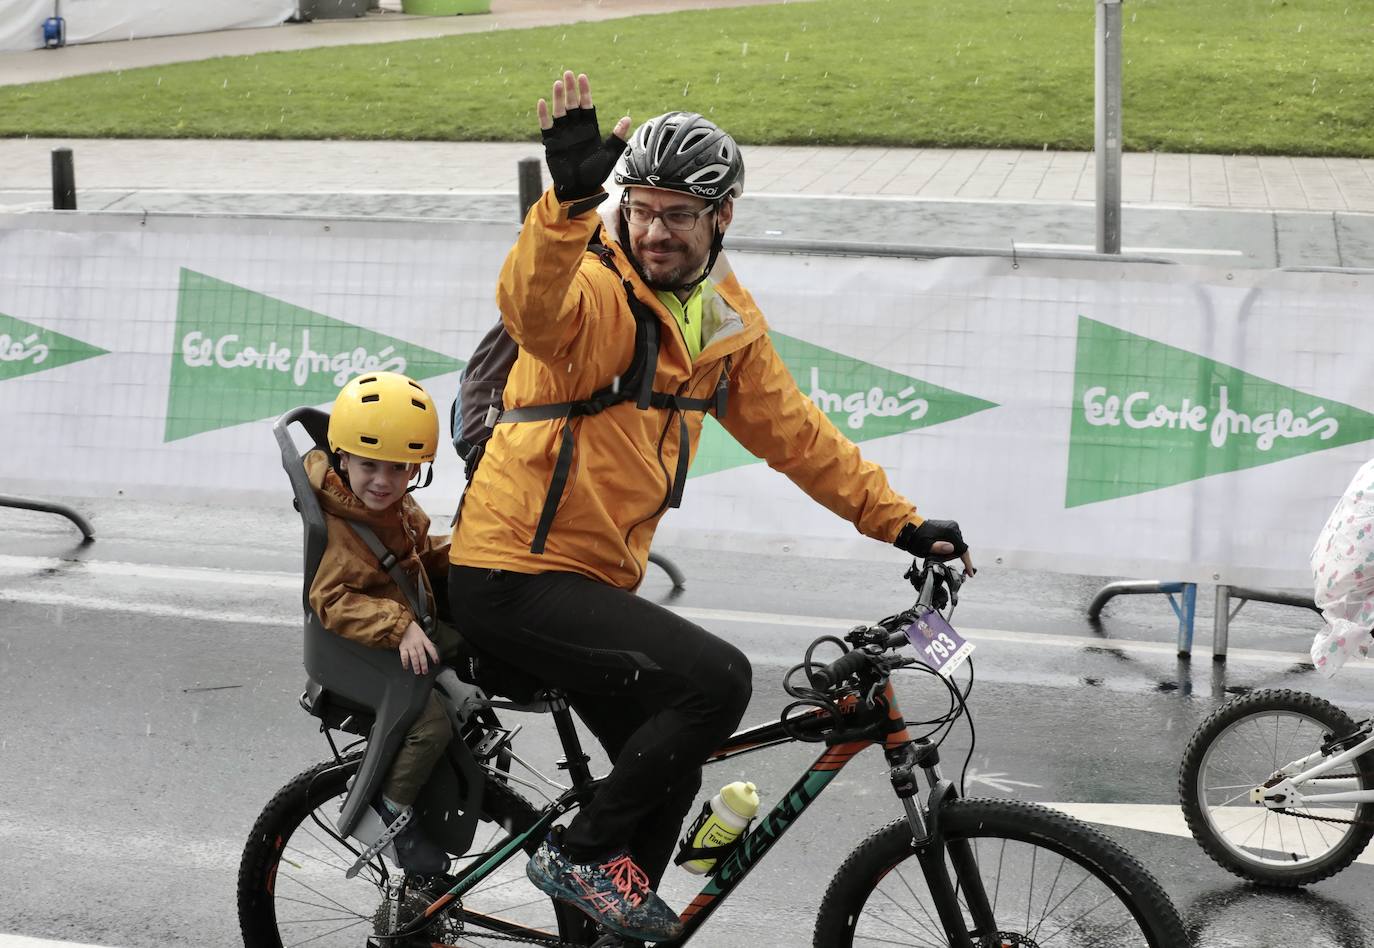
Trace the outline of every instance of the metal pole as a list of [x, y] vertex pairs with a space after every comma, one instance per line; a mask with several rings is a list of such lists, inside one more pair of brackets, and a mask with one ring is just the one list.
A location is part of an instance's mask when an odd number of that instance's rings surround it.
[[543, 191], [541, 160], [532, 156], [518, 160], [519, 206], [520, 221], [524, 220], [530, 208], [539, 198]]
[[1222, 662], [1226, 661], [1228, 646], [1230, 611], [1230, 599], [1231, 589], [1229, 585], [1219, 584], [1216, 588], [1216, 601], [1214, 619], [1213, 650], [1213, 661]]
[[1121, 91], [1122, 87], [1121, 0], [1097, 0], [1095, 55], [1095, 150], [1096, 172], [1096, 247], [1097, 253], [1120, 254], [1121, 180]]
[[53, 210], [77, 210], [73, 157], [71, 149], [63, 147], [52, 150]]

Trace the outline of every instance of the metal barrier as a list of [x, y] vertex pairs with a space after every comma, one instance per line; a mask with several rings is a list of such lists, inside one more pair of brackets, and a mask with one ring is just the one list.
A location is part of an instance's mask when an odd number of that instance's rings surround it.
[[[1102, 609], [1110, 599], [1122, 595], [1165, 594], [1179, 621], [1177, 644], [1179, 657], [1190, 657], [1194, 630], [1197, 584], [1181, 582], [1137, 581], [1121, 581], [1108, 584], [1096, 593], [1088, 609], [1089, 621], [1099, 622]], [[1174, 599], [1175, 593], [1182, 594], [1182, 605]]]
[[[1179, 620], [1178, 653], [1180, 658], [1191, 658], [1196, 610], [1197, 583], [1140, 581], [1120, 581], [1107, 584], [1096, 593], [1087, 611], [1090, 621], [1099, 622], [1102, 609], [1109, 600], [1120, 595], [1163, 594], [1168, 596], [1169, 602]], [[1255, 601], [1304, 608], [1320, 614], [1311, 596], [1219, 584], [1216, 588], [1213, 645], [1213, 662], [1226, 662], [1229, 640], [1229, 624], [1248, 601]], [[1174, 600], [1174, 593], [1182, 594], [1182, 604]], [[1239, 600], [1231, 609], [1231, 598]]]
[[53, 513], [65, 517], [78, 527], [83, 535], [83, 543], [93, 542], [94, 532], [88, 521], [73, 509], [65, 505], [51, 502], [35, 500], [6, 495], [0, 495], [0, 507], [6, 507]]
[[[1216, 608], [1214, 620], [1213, 661], [1222, 662], [1226, 660], [1229, 634], [1229, 624], [1249, 600], [1304, 608], [1320, 614], [1312, 597], [1279, 592], [1259, 590], [1219, 584], [1216, 588]], [[1234, 610], [1230, 609], [1230, 600], [1233, 596], [1239, 600]]]

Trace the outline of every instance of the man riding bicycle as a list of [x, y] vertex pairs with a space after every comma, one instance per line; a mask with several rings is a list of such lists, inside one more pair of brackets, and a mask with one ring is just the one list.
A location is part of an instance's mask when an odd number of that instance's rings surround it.
[[[646, 121], [627, 143], [628, 115], [602, 141], [587, 78], [568, 71], [536, 107], [554, 187], [533, 206], [500, 274], [497, 297], [504, 324], [521, 349], [504, 388], [504, 408], [466, 492], [451, 546], [450, 594], [461, 630], [476, 645], [561, 690], [604, 747], [614, 767], [593, 799], [540, 847], [527, 870], [535, 884], [623, 936], [659, 942], [678, 934], [678, 918], [654, 892], [701, 782], [701, 764], [739, 724], [751, 695], [751, 666], [740, 650], [668, 610], [636, 596], [658, 520], [678, 500], [707, 409], [741, 444], [863, 533], [917, 555], [961, 556], [973, 572], [957, 523], [924, 520], [798, 387], [770, 341], [763, 316], [719, 252], [743, 183], [743, 162], [733, 138], [697, 113], [671, 112]], [[597, 214], [611, 170], [623, 194], [612, 215]], [[657, 338], [656, 353], [639, 378], [621, 378]]]

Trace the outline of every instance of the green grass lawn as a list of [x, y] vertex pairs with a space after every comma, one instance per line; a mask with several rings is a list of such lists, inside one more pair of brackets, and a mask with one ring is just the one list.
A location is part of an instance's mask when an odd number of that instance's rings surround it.
[[[1092, 149], [1094, 3], [1090, 0], [819, 0], [804, 3], [663, 15], [601, 23], [231, 58], [0, 88], [0, 136], [514, 140], [535, 138], [534, 102], [566, 65], [590, 73], [602, 112], [646, 117], [675, 107], [708, 113], [745, 143]], [[1124, 131], [1127, 150], [1374, 156], [1374, 0], [1124, 0]]]

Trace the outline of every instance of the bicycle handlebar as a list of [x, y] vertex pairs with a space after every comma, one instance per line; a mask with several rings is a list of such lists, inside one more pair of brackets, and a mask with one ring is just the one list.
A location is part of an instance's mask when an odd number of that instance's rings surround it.
[[854, 649], [819, 670], [809, 673], [813, 683], [824, 692], [870, 663], [872, 656], [862, 649]]
[[[920, 567], [914, 561], [906, 576], [919, 590], [918, 599], [912, 608], [896, 615], [872, 628], [856, 630], [870, 633], [866, 642], [819, 669], [808, 669], [807, 674], [814, 687], [826, 692], [853, 674], [877, 662], [883, 652], [900, 648], [909, 644], [905, 629], [915, 616], [935, 608], [936, 598], [942, 585], [948, 588], [951, 602], [957, 603], [957, 593], [963, 581], [948, 564], [929, 561]], [[893, 625], [901, 626], [894, 632]], [[879, 638], [878, 633], [887, 633]]]

